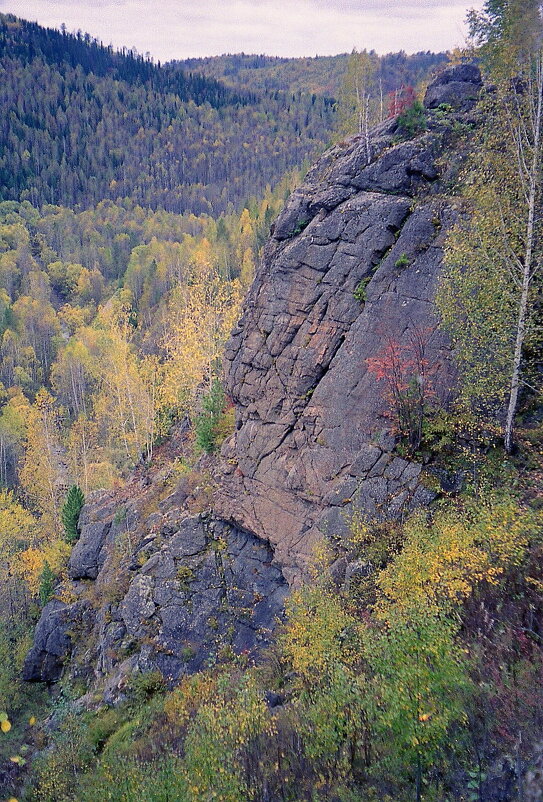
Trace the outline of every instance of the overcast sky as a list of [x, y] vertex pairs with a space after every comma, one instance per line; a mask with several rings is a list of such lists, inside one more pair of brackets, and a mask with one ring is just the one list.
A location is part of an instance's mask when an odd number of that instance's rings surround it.
[[148, 52], [159, 60], [240, 52], [287, 56], [329, 55], [366, 48], [382, 53], [403, 49], [408, 52], [423, 50], [444, 50], [463, 43], [465, 34], [464, 19], [468, 7], [482, 7], [482, 0], [401, 0], [397, 2], [390, 0], [86, 0], [0, 0], [0, 12], [9, 12], [57, 29], [64, 22], [70, 32], [80, 29], [116, 47], [135, 46], [140, 53]]

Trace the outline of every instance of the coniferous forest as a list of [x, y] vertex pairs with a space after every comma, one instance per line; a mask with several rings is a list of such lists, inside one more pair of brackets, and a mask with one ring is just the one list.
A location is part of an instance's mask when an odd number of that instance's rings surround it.
[[51, 29], [0, 13], [0, 754], [0, 802], [537, 802], [543, 795], [543, 530], [542, 507], [543, 447], [541, 284], [543, 251], [543, 24], [537, 0], [485, 0], [482, 10], [469, 12], [470, 46], [447, 53], [364, 51], [310, 59], [241, 53], [160, 63], [131, 49], [114, 50], [85, 33]]

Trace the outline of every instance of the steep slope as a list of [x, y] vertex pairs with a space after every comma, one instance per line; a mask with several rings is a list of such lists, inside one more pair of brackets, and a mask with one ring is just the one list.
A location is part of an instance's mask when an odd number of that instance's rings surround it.
[[[325, 535], [342, 537], [355, 510], [372, 519], [397, 519], [414, 506], [429, 503], [436, 493], [427, 487], [421, 464], [398, 456], [388, 403], [368, 364], [391, 342], [408, 351], [417, 337], [423, 337], [434, 391], [441, 404], [448, 404], [455, 378], [447, 342], [437, 328], [432, 301], [442, 262], [444, 233], [456, 217], [444, 191], [461, 161], [461, 136], [468, 135], [481, 82], [477, 68], [464, 65], [447, 69], [426, 92], [427, 128], [407, 141], [394, 119], [373, 132], [369, 159], [365, 140], [357, 136], [328, 152], [309, 173], [305, 184], [292, 195], [274, 227], [258, 274], [226, 354], [227, 384], [237, 410], [236, 432], [223, 447], [219, 465], [204, 459], [192, 475], [140, 471], [122, 492], [94, 498], [85, 510], [80, 540], [74, 549], [69, 566], [70, 581], [44, 610], [24, 669], [27, 680], [57, 681], [71, 654], [70, 672], [88, 684], [104, 681], [108, 698], [117, 699], [130, 671], [158, 669], [173, 681], [183, 672], [195, 670], [225, 648], [252, 654], [267, 640], [288, 590], [303, 574], [315, 543]], [[338, 566], [340, 582], [347, 565]]]

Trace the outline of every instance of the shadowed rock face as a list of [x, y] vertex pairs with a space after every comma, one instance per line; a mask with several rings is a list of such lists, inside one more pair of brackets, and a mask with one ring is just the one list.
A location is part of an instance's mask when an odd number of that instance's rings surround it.
[[[99, 494], [86, 506], [81, 521], [81, 537], [69, 561], [68, 603], [54, 601], [45, 607], [24, 670], [25, 679], [56, 681], [72, 654], [71, 669], [88, 682], [105, 681], [105, 699], [114, 701], [122, 695], [127, 673], [157, 669], [174, 682], [183, 672], [196, 670], [225, 647], [253, 655], [268, 639], [290, 585], [302, 578], [315, 543], [325, 535], [345, 536], [354, 509], [371, 520], [398, 519], [415, 506], [427, 504], [435, 497], [421, 479], [421, 465], [397, 455], [389, 408], [381, 386], [367, 365], [392, 341], [409, 352], [414, 337], [423, 336], [437, 398], [446, 407], [456, 380], [448, 344], [437, 327], [433, 299], [441, 269], [445, 234], [456, 218], [444, 190], [457, 171], [461, 155], [454, 133], [472, 123], [472, 109], [481, 86], [477, 69], [463, 65], [446, 70], [427, 91], [428, 128], [415, 138], [402, 142], [391, 119], [372, 132], [370, 164], [365, 141], [357, 136], [328, 151], [310, 171], [303, 186], [293, 193], [274, 227], [258, 273], [226, 352], [226, 382], [237, 411], [237, 430], [223, 448], [216, 472], [212, 509], [195, 515], [195, 492], [180, 484], [166, 499], [161, 496], [164, 478], [137, 475], [117, 494]], [[368, 569], [364, 562], [343, 567], [340, 582]]]
[[85, 507], [80, 541], [72, 553], [68, 569], [72, 581], [64, 587], [74, 599], [70, 604], [56, 599], [46, 605], [36, 629], [33, 646], [26, 659], [22, 675], [29, 681], [57, 682], [71, 657], [71, 675], [89, 683], [106, 680], [105, 699], [114, 702], [120, 698], [127, 675], [135, 671], [159, 671], [173, 684], [184, 673], [199, 670], [210, 657], [218, 655], [225, 648], [252, 656], [268, 641], [277, 617], [281, 614], [288, 589], [279, 566], [273, 563], [273, 552], [267, 543], [244, 531], [206, 515], [192, 515], [176, 506], [176, 493], [161, 505], [161, 509], [145, 519], [145, 492], [137, 488], [132, 502], [125, 503], [119, 516], [119, 500], [98, 495]]
[[[433, 496], [419, 481], [421, 467], [392, 454], [391, 420], [381, 385], [369, 369], [367, 360], [378, 356], [390, 340], [408, 350], [413, 338], [423, 333], [437, 397], [445, 406], [450, 399], [455, 377], [447, 341], [438, 328], [432, 301], [441, 269], [444, 237], [455, 217], [443, 193], [442, 174], [450, 168], [442, 147], [446, 130], [440, 114], [429, 113], [428, 130], [410, 141], [395, 143], [396, 121], [388, 121], [373, 132], [371, 163], [367, 164], [364, 138], [356, 137], [326, 153], [308, 174], [305, 184], [293, 193], [275, 226], [241, 320], [231, 339], [226, 356], [228, 390], [238, 411], [237, 432], [222, 450], [226, 463], [217, 508], [221, 515], [269, 540], [289, 582], [301, 576], [315, 542], [324, 533], [342, 535], [354, 505], [369, 517], [394, 518], [416, 505], [428, 503]], [[448, 119], [466, 123], [481, 84], [478, 69], [464, 65], [447, 70], [427, 92], [427, 105], [461, 109]], [[353, 295], [361, 281], [365, 284], [365, 301], [359, 302]]]

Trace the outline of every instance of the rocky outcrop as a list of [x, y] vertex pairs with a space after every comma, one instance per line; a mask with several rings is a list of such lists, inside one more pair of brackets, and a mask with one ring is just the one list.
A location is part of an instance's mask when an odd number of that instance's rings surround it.
[[45, 606], [35, 631], [33, 647], [26, 658], [23, 670], [23, 680], [31, 681], [55, 682], [61, 677], [67, 661], [71, 655], [73, 643], [89, 633], [93, 625], [93, 617], [89, 602], [79, 601], [69, 605], [61, 601], [54, 599]]
[[281, 614], [288, 586], [268, 544], [241, 529], [213, 518], [209, 512], [191, 515], [187, 509], [179, 506], [179, 496], [189, 497], [177, 487], [162, 501], [159, 494], [164, 491], [164, 477], [159, 474], [153, 482], [134, 482], [123, 495], [98, 494], [85, 506], [81, 521], [81, 538], [71, 554], [68, 570], [71, 580], [58, 595], [71, 601], [54, 600], [45, 607], [36, 630], [33, 648], [26, 658], [23, 675], [26, 680], [56, 682], [68, 662], [72, 675], [88, 684], [106, 682], [106, 698], [112, 702], [121, 695], [126, 675], [135, 671], [159, 670], [169, 682], [175, 682], [183, 672], [198, 670], [207, 661], [236, 653], [252, 655], [268, 641], [277, 617]]
[[[455, 216], [443, 192], [451, 165], [446, 156], [447, 138], [452, 125], [467, 127], [481, 82], [477, 68], [463, 65], [445, 71], [427, 91], [428, 129], [410, 141], [398, 141], [395, 121], [387, 122], [374, 132], [372, 160], [368, 165], [363, 137], [356, 137], [328, 151], [307, 176], [306, 183], [291, 196], [266, 247], [263, 262], [226, 355], [228, 387], [238, 412], [236, 433], [223, 450], [227, 468], [221, 476], [218, 507], [222, 516], [270, 541], [290, 582], [301, 576], [315, 542], [324, 535], [344, 535], [352, 509], [374, 518], [398, 517], [415, 505], [427, 503], [433, 496], [421, 480], [421, 465], [404, 460], [392, 451], [395, 443], [383, 388], [367, 365], [390, 341], [408, 352], [414, 337], [424, 336], [427, 360], [433, 367], [433, 384], [440, 403], [447, 406], [455, 378], [447, 340], [437, 327], [433, 299], [441, 267], [443, 239]], [[432, 113], [433, 106], [447, 102], [447, 108]]]
[[474, 64], [463, 64], [442, 71], [427, 90], [425, 98], [425, 104], [428, 109], [435, 109], [444, 104], [458, 111], [470, 111], [476, 103], [482, 87], [482, 82], [479, 69]]
[[[226, 382], [236, 408], [236, 432], [223, 446], [220, 462], [201, 462], [191, 481], [175, 473], [136, 474], [124, 490], [92, 498], [81, 519], [81, 537], [72, 554], [63, 599], [45, 607], [25, 669], [26, 679], [57, 680], [66, 661], [89, 682], [105, 682], [105, 697], [114, 700], [121, 695], [128, 672], [159, 669], [171, 681], [230, 651], [252, 655], [268, 640], [289, 587], [303, 576], [317, 540], [345, 537], [354, 511], [369, 520], [399, 519], [416, 506], [427, 504], [435, 497], [421, 464], [399, 455], [388, 401], [370, 365], [390, 342], [405, 354], [423, 339], [436, 399], [445, 407], [451, 400], [455, 379], [449, 345], [437, 325], [433, 300], [442, 265], [444, 238], [456, 215], [445, 193], [462, 157], [457, 137], [474, 123], [474, 102], [482, 84], [477, 69], [463, 65], [446, 70], [427, 90], [427, 128], [409, 140], [403, 138], [394, 119], [372, 131], [370, 162], [363, 137], [350, 138], [325, 154], [308, 174], [304, 185], [294, 192], [274, 226], [256, 278], [226, 352]], [[336, 566], [340, 583], [373, 569], [363, 560], [349, 566], [340, 560]]]

